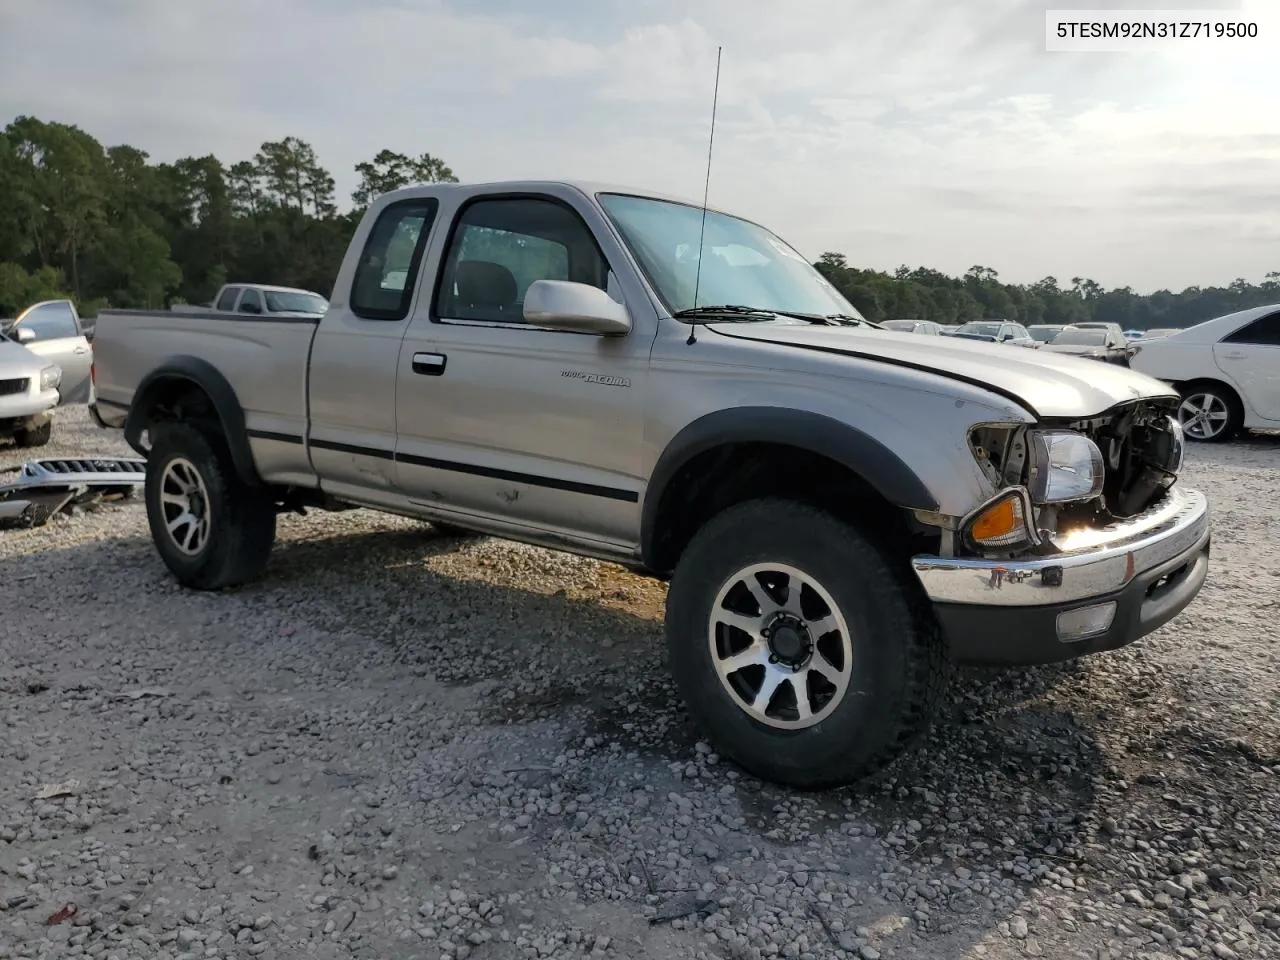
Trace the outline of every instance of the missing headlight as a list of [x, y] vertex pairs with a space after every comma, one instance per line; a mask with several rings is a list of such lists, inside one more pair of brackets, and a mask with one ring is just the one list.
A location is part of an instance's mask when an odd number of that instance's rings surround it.
[[1173, 485], [1183, 464], [1185, 446], [1182, 426], [1175, 417], [1167, 416], [1162, 418], [1138, 424], [1132, 428], [1129, 442], [1130, 462], [1125, 473], [1127, 482], [1122, 485], [1114, 498], [1113, 510], [1120, 516], [1133, 516], [1150, 506], [1161, 493]]

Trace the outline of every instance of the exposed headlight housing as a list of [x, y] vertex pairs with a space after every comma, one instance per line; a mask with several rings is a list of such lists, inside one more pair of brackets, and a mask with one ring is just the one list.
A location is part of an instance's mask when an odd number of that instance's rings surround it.
[[1051, 504], [1090, 500], [1100, 495], [1103, 489], [1105, 477], [1104, 461], [1098, 446], [1090, 439], [1082, 434], [1067, 430], [1046, 430], [1028, 432], [1029, 450], [1028, 491], [1035, 504]]
[[62, 372], [59, 366], [55, 365], [51, 365], [42, 369], [40, 376], [40, 385], [41, 391], [45, 391], [58, 388], [62, 379]]
[[1181, 471], [1184, 462], [1185, 450], [1185, 439], [1183, 426], [1176, 417], [1169, 416], [1165, 418], [1163, 425], [1168, 436], [1164, 442], [1157, 445], [1155, 452], [1160, 458], [1156, 465], [1170, 474], [1175, 475]]

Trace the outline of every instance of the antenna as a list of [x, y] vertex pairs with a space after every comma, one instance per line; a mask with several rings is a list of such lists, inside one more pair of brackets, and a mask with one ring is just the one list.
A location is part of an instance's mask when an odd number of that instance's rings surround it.
[[[697, 307], [700, 284], [701, 263], [704, 247], [706, 221], [715, 126], [718, 101], [718, 90], [721, 66], [722, 46], [717, 46], [717, 55], [710, 131], [704, 187], [704, 198], [702, 209], [698, 256], [695, 277], [695, 285], [693, 307]], [[696, 322], [691, 327], [687, 344], [691, 345], [696, 342]]]

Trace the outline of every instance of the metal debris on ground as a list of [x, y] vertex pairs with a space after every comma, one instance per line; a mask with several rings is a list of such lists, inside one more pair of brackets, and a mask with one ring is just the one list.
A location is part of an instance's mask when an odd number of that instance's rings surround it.
[[43, 526], [52, 517], [61, 512], [126, 498], [145, 482], [145, 461], [137, 458], [94, 457], [33, 460], [0, 475], [0, 529]]
[[37, 793], [37, 799], [44, 800], [76, 795], [80, 790], [80, 780], [72, 779], [64, 782], [46, 785]]
[[714, 900], [693, 894], [685, 893], [670, 898], [660, 905], [655, 915], [649, 917], [649, 925], [655, 925], [691, 916], [702, 916], [707, 914], [715, 904]]

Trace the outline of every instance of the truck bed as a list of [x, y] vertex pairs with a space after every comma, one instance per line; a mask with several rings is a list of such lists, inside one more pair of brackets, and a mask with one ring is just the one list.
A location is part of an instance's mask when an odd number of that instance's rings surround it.
[[307, 435], [307, 361], [319, 318], [270, 318], [184, 309], [180, 310], [103, 310], [98, 318], [95, 340], [96, 400], [102, 420], [110, 426], [123, 426], [135, 391], [152, 372], [165, 367], [207, 363], [203, 358], [216, 356], [221, 368], [236, 371], [236, 398], [243, 409], [254, 459], [264, 479], [274, 482], [313, 487], [318, 484], [305, 447], [293, 439]]

